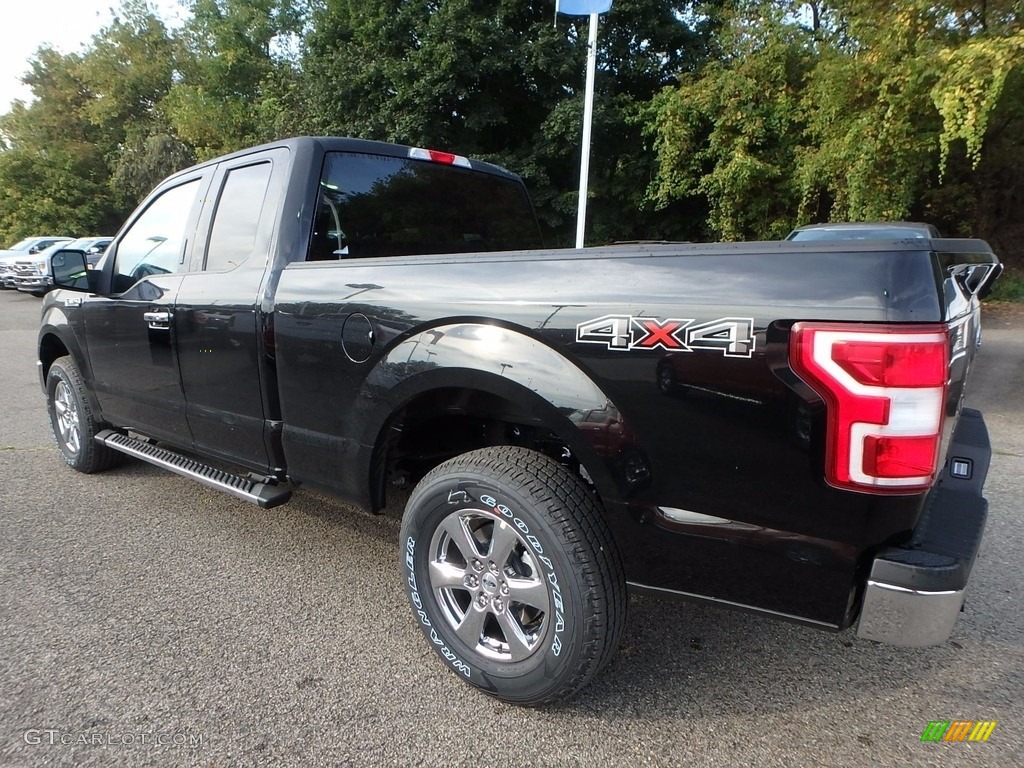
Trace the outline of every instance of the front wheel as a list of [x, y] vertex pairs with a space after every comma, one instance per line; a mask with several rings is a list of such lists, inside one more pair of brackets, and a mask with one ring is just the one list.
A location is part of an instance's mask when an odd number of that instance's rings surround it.
[[498, 446], [461, 455], [437, 467], [417, 485], [407, 504], [401, 531], [401, 558], [408, 595], [420, 627], [432, 648], [453, 671], [469, 683], [498, 698], [515, 704], [538, 705], [566, 698], [587, 684], [613, 657], [625, 622], [626, 592], [621, 560], [592, 493], [576, 475], [546, 456], [520, 447]]
[[83, 473], [93, 473], [110, 467], [118, 461], [121, 454], [95, 441], [95, 436], [101, 429], [92, 412], [86, 392], [86, 386], [77, 366], [69, 355], [54, 360], [47, 374], [46, 384], [47, 402], [53, 436], [63, 459], [69, 466]]

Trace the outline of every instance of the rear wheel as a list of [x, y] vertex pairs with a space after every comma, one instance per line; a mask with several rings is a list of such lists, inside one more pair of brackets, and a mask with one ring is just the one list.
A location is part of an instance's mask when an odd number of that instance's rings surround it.
[[613, 656], [624, 626], [626, 609], [625, 581], [619, 556], [592, 494], [578, 477], [550, 458], [524, 448], [500, 446], [467, 453], [438, 466], [418, 484], [408, 502], [402, 526], [402, 558], [408, 595], [421, 628], [432, 648], [460, 677], [495, 697], [517, 704], [537, 705], [565, 698], [586, 685]]
[[70, 356], [64, 356], [53, 362], [47, 374], [47, 400], [52, 432], [62, 457], [68, 465], [83, 473], [92, 473], [108, 468], [117, 462], [121, 454], [95, 441], [95, 436], [100, 430], [100, 426], [94, 417], [86, 392], [85, 385], [77, 366]]

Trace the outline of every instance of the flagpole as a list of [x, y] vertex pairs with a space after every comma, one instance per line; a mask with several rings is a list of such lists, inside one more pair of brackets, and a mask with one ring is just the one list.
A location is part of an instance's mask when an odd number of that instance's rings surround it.
[[598, 21], [599, 13], [591, 13], [589, 29], [585, 103], [581, 157], [576, 239], [576, 249], [583, 248], [586, 218], [588, 180], [595, 81]]

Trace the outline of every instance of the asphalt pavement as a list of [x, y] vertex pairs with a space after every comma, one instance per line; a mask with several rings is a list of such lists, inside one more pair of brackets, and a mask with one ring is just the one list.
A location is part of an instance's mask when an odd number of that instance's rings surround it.
[[[0, 766], [504, 766], [731, 766], [1024, 765], [1024, 574], [1024, 312], [986, 313], [984, 342], [974, 369], [968, 403], [985, 411], [995, 452], [987, 486], [991, 517], [964, 608], [950, 642], [930, 649], [901, 649], [710, 607], [633, 597], [628, 626], [616, 659], [597, 680], [567, 703], [535, 710], [507, 706], [467, 687], [446, 670], [424, 642], [406, 604], [397, 563], [400, 503], [378, 517], [301, 490], [287, 506], [266, 511], [145, 464], [131, 462], [103, 474], [84, 476], [64, 467], [53, 445], [34, 363], [40, 300], [3, 290], [0, 302]], [[931, 721], [996, 721], [987, 743], [924, 743], [920, 738]]]

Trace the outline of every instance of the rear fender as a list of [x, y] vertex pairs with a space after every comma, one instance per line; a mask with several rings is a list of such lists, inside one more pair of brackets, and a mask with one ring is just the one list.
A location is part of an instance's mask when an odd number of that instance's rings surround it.
[[[627, 498], [644, 480], [646, 459], [624, 417], [610, 397], [584, 372], [561, 353], [516, 328], [468, 321], [434, 327], [401, 340], [380, 359], [367, 377], [353, 410], [368, 415], [361, 429], [363, 459], [368, 472], [372, 472], [374, 452], [382, 450], [393, 415], [417, 397], [435, 390], [458, 389], [490, 394], [511, 404], [516, 412], [530, 416], [563, 442], [587, 471], [605, 501]], [[624, 470], [622, 456], [641, 457]]]

